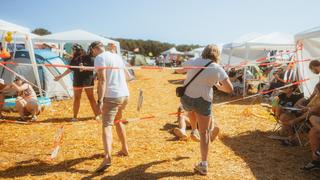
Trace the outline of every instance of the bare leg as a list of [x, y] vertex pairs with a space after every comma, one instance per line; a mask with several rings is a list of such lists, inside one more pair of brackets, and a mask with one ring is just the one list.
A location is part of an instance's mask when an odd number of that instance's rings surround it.
[[23, 120], [25, 119], [24, 110], [24, 108], [26, 105], [27, 104], [25, 100], [20, 97], [17, 97], [16, 106], [18, 112], [20, 116]]
[[96, 117], [97, 116], [100, 114], [101, 114], [98, 109], [97, 106], [94, 96], [93, 88], [85, 88], [85, 91], [87, 96], [90, 103], [90, 105]]
[[188, 111], [188, 115], [189, 117], [190, 123], [192, 130], [198, 129], [197, 128], [197, 120], [196, 116], [194, 112], [190, 111], [189, 113]]
[[73, 114], [74, 112], [73, 117], [73, 118], [77, 118], [79, 112], [80, 106], [81, 96], [82, 92], [82, 88], [78, 88], [80, 89], [74, 89], [74, 97], [73, 110]]
[[[127, 141], [125, 127], [123, 124], [124, 123], [119, 122], [121, 123], [117, 123], [115, 124], [116, 128], [116, 131], [122, 146], [121, 152], [119, 152], [123, 155], [127, 155], [129, 154]], [[122, 118], [122, 110], [118, 109], [120, 110], [118, 111], [116, 116], [116, 120], [121, 120]]]
[[103, 132], [102, 136], [104, 149], [105, 153], [105, 157], [104, 160], [101, 165], [109, 164], [111, 163], [111, 159], [112, 143], [112, 126], [108, 126], [104, 127], [103, 125], [102, 130], [102, 134]]
[[36, 116], [40, 109], [39, 110], [39, 105], [35, 102], [27, 102], [25, 106], [25, 107], [28, 111], [29, 112], [30, 112], [33, 117]]
[[207, 161], [208, 159], [209, 144], [210, 140], [209, 139], [210, 125], [211, 117], [209, 116], [205, 116], [195, 113], [196, 118], [198, 122], [200, 135], [200, 143], [201, 157], [202, 161]]
[[315, 160], [320, 160], [319, 157], [318, 158], [315, 154], [315, 151], [318, 149], [320, 144], [319, 139], [319, 132], [314, 126], [309, 132], [309, 140], [312, 153], [312, 159]]

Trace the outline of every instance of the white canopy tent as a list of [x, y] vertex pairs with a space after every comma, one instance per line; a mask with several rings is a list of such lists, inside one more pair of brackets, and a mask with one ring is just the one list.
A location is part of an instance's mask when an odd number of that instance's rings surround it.
[[116, 41], [109, 39], [103, 37], [86, 31], [79, 29], [75, 30], [74, 30], [57, 33], [44, 36], [42, 36], [35, 38], [36, 43], [37, 42], [45, 42], [56, 43], [60, 44], [60, 48], [62, 49], [65, 43], [78, 43], [82, 45], [86, 50], [90, 44], [91, 43], [95, 41], [99, 41], [106, 45], [109, 43], [114, 43], [112, 44], [116, 45], [118, 54], [120, 54], [120, 43]]
[[[297, 51], [298, 56], [298, 60], [313, 59], [320, 58], [320, 26], [299, 33], [295, 35], [295, 39], [298, 45], [301, 44], [303, 48], [302, 49], [301, 51]], [[302, 87], [301, 87], [306, 97], [309, 97], [313, 91], [315, 86], [319, 81], [320, 80], [317, 75], [313, 74], [309, 69], [309, 61], [304, 61], [306, 62], [301, 62], [297, 63], [299, 72], [301, 79], [311, 78], [307, 81], [302, 83]]]
[[[254, 61], [258, 59], [265, 58], [268, 56], [268, 51], [277, 50], [277, 51], [284, 50], [288, 50], [292, 51], [295, 50], [295, 44], [293, 35], [278, 32], [274, 32], [266, 35], [261, 35], [254, 33], [246, 35], [235, 43], [231, 43], [224, 45], [223, 50], [223, 54], [228, 54], [228, 59], [222, 59], [221, 64], [228, 64], [239, 65], [243, 61]], [[244, 74], [244, 82], [246, 82], [246, 72], [247, 72], [245, 67]], [[244, 89], [244, 96], [245, 94], [245, 87]], [[235, 58], [232, 57], [237, 57]]]
[[[224, 65], [229, 64], [238, 64], [242, 61], [245, 56], [245, 55], [243, 51], [243, 47], [244, 47], [246, 42], [248, 41], [262, 36], [262, 34], [254, 32], [252, 33], [244, 34], [230, 43], [224, 44], [222, 48], [221, 55], [221, 61], [220, 63]], [[251, 54], [257, 54], [252, 52]], [[247, 57], [250, 58], [252, 57]]]
[[185, 53], [178, 51], [177, 50], [175, 47], [172, 47], [172, 48], [161, 53], [163, 55], [182, 55]]
[[[36, 78], [36, 82], [38, 87], [41, 87], [37, 64], [36, 65], [36, 60], [33, 47], [31, 35], [30, 30], [29, 28], [24, 27], [5, 21], [0, 19], [0, 32], [2, 35], [2, 43], [6, 48], [6, 43], [4, 40], [4, 36], [5, 36], [7, 32], [12, 32], [13, 36], [24, 36], [25, 44], [30, 56], [30, 60], [33, 67], [33, 71]], [[42, 92], [41, 88], [39, 88], [39, 92], [41, 96], [43, 96], [43, 92]]]
[[[276, 32], [271, 34], [263, 35], [257, 35], [256, 37], [252, 39], [248, 39], [242, 42], [238, 43], [232, 43], [224, 45], [223, 50], [223, 54], [226, 54], [230, 56], [226, 62], [225, 58], [222, 62], [222, 64], [232, 64], [239, 63], [239, 60], [243, 59], [249, 61], [251, 61], [266, 57], [267, 57], [267, 52], [273, 50], [278, 50], [276, 51], [285, 50], [292, 50], [292, 52], [295, 48], [294, 36], [289, 34]], [[236, 61], [232, 61], [235, 56]], [[249, 36], [250, 38], [255, 36]]]

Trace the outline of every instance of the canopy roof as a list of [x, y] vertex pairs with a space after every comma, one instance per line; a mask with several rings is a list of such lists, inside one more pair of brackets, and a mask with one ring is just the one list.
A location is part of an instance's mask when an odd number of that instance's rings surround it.
[[172, 47], [172, 48], [161, 53], [161, 54], [165, 55], [169, 54], [170, 55], [182, 55], [185, 53], [178, 51], [177, 51], [175, 47]]
[[0, 20], [0, 32], [7, 31], [15, 32], [23, 34], [30, 34], [30, 29], [26, 27], [21, 26], [16, 24], [5, 21], [1, 19]]
[[255, 32], [251, 32], [253, 33], [248, 33], [243, 35], [229, 43], [223, 45], [223, 49], [232, 48], [240, 47], [244, 45], [243, 44], [250, 40], [255, 39], [259, 37], [263, 36], [263, 34]]
[[37, 40], [55, 43], [90, 43], [94, 41], [99, 41], [105, 44], [111, 43], [115, 43], [118, 44], [118, 42], [110, 39], [105, 38], [101, 36], [79, 29], [77, 29], [75, 30], [67, 31], [38, 37]]
[[222, 54], [229, 56], [228, 59], [222, 58], [222, 64], [229, 64], [239, 63], [239, 60], [243, 59], [250, 60], [254, 60], [262, 58], [267, 56], [267, 52], [273, 50], [295, 50], [295, 44], [293, 35], [279, 32], [276, 32], [265, 35], [255, 33], [251, 33], [243, 36], [239, 38], [233, 42], [224, 45], [222, 50]]

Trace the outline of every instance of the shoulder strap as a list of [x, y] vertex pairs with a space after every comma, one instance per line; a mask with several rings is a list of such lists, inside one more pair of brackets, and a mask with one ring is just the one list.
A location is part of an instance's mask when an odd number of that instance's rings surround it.
[[[201, 68], [193, 77], [184, 87], [187, 88], [194, 79], [206, 68]], [[212, 65], [212, 61], [211, 61], [204, 66], [204, 67], [208, 67], [211, 63]]]

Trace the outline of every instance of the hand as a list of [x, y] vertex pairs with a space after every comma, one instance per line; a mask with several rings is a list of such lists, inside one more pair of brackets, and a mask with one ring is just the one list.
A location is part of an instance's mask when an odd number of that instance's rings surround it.
[[97, 108], [100, 114], [102, 111], [103, 103], [102, 102], [98, 102], [97, 104]]
[[300, 110], [303, 112], [307, 112], [311, 109], [309, 107], [305, 107]]
[[56, 76], [54, 79], [54, 81], [59, 81], [61, 78], [61, 76]]
[[79, 64], [80, 68], [79, 71], [82, 72], [85, 70], [84, 65], [83, 67], [83, 63], [81, 63]]
[[223, 89], [222, 85], [221, 85], [219, 81], [216, 85], [215, 83], [216, 88], [220, 91], [224, 90]]

